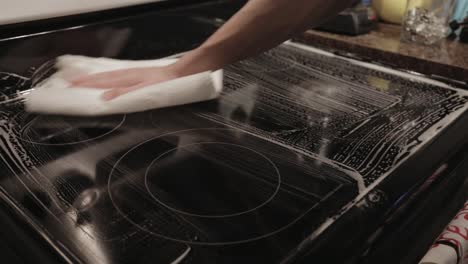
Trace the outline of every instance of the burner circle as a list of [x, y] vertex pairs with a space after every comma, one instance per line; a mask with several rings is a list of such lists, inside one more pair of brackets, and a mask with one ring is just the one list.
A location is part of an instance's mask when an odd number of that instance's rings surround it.
[[[249, 231], [235, 232], [238, 228], [251, 224], [256, 227], [261, 218], [270, 219], [277, 202], [282, 201], [289, 192], [283, 191], [280, 170], [273, 161], [266, 157], [261, 159], [270, 169], [269, 178], [258, 182], [251, 181], [247, 184], [228, 185], [238, 187], [238, 191], [243, 191], [231, 199], [217, 204], [230, 206], [230, 202], [246, 201], [251, 207], [243, 211], [239, 210], [233, 210], [228, 213], [214, 211], [201, 213], [188, 209], [180, 204], [174, 204], [180, 196], [173, 195], [174, 200], [168, 199], [168, 189], [153, 179], [165, 178], [176, 183], [181, 179], [187, 179], [189, 174], [180, 175], [178, 179], [173, 177], [178, 174], [171, 174], [172, 170], [164, 170], [164, 167], [179, 169], [185, 167], [189, 172], [195, 169], [191, 166], [183, 166], [191, 163], [179, 162], [187, 157], [191, 160], [192, 151], [200, 155], [200, 148], [208, 148], [199, 156], [204, 156], [213, 151], [213, 147], [233, 148], [236, 152], [240, 149], [257, 158], [261, 153], [236, 142], [252, 142], [254, 136], [248, 133], [232, 129], [220, 128], [198, 128], [165, 133], [148, 139], [130, 149], [117, 159], [109, 174], [107, 181], [108, 197], [114, 208], [121, 217], [140, 230], [157, 237], [171, 241], [192, 245], [215, 246], [237, 245], [260, 240], [273, 236], [291, 227], [311, 211], [314, 207], [304, 207], [305, 211], [297, 212], [284, 218], [275, 220], [262, 228], [256, 229], [245, 228]], [[279, 192], [273, 191], [268, 193], [268, 197], [259, 203], [251, 204], [251, 196], [264, 195], [266, 191], [277, 188]], [[199, 197], [186, 193], [187, 189], [175, 187], [171, 190], [180, 190], [196, 203], [202, 201], [217, 202], [217, 199], [205, 199], [196, 201]], [[250, 160], [244, 155], [234, 156], [228, 153], [228, 157], [239, 158], [238, 165]], [[198, 186], [191, 185], [199, 179], [196, 179], [186, 184], [202, 195]], [[261, 175], [266, 175], [265, 169], [260, 166], [255, 168]], [[223, 159], [217, 153], [210, 153], [218, 159]], [[154, 190], [154, 186], [160, 187], [158, 194]], [[276, 176], [278, 183], [273, 182]], [[166, 145], [172, 140], [171, 146]], [[274, 171], [275, 176], [271, 172], [272, 167]], [[197, 160], [191, 164], [197, 164]], [[206, 166], [202, 162], [201, 167]]]
[[[205, 142], [201, 143], [194, 143], [176, 147], [161, 154], [152, 161], [146, 170], [145, 175], [145, 186], [150, 196], [160, 204], [169, 209], [177, 213], [194, 217], [211, 218], [225, 218], [238, 216], [250, 213], [268, 204], [277, 194], [280, 188], [281, 182], [281, 176], [279, 170], [273, 162], [266, 156], [250, 148], [240, 145], [222, 142]], [[201, 152], [214, 153], [224, 152], [227, 157], [230, 154], [241, 154], [242, 152], [244, 158], [249, 155], [255, 156], [255, 166], [259, 167], [260, 160], [263, 160], [270, 168], [277, 177], [276, 188], [268, 195], [265, 200], [248, 208], [244, 208], [236, 212], [228, 212], [220, 213], [213, 212], [202, 214], [195, 212], [191, 212], [187, 210], [177, 208], [169, 203], [164, 201], [153, 192], [150, 186], [149, 178], [153, 167], [158, 166], [158, 161], [175, 152], [179, 152], [179, 155], [186, 155], [190, 153]], [[239, 176], [235, 174], [229, 176], [234, 177]], [[201, 158], [198, 162], [203, 162]], [[202, 210], [202, 208], [198, 208], [198, 210]], [[223, 162], [220, 159], [219, 162]], [[207, 150], [208, 148], [212, 150]]]
[[15, 116], [11, 121], [19, 126], [19, 139], [25, 142], [37, 145], [52, 146], [63, 146], [80, 144], [92, 141], [106, 136], [118, 130], [125, 122], [126, 116], [116, 117], [83, 118], [75, 117], [69, 117], [31, 114], [23, 111]]

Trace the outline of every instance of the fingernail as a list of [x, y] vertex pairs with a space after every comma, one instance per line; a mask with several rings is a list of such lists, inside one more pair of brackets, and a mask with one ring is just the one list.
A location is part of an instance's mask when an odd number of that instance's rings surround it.
[[70, 80], [72, 81], [69, 81], [69, 84], [72, 86], [79, 86], [80, 84], [80, 82], [74, 80]]
[[104, 99], [104, 101], [109, 101], [117, 97], [118, 95], [119, 97], [119, 94], [114, 92], [108, 92], [106, 93], [105, 93], [102, 95], [102, 99]]
[[107, 92], [102, 95], [102, 99], [105, 101], [108, 101], [114, 98], [115, 96], [114, 97], [113, 93], [109, 92]]

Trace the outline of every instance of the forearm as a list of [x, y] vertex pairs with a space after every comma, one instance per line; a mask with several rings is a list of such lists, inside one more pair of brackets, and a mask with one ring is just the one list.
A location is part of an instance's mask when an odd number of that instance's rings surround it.
[[276, 46], [289, 38], [296, 33], [301, 32], [311, 26], [317, 25], [345, 8], [351, 2], [349, 0], [250, 0], [245, 6], [203, 44], [198, 48], [188, 53], [174, 65], [174, 70], [178, 71], [180, 75], [187, 75], [210, 70], [215, 70], [235, 62], [267, 50]]

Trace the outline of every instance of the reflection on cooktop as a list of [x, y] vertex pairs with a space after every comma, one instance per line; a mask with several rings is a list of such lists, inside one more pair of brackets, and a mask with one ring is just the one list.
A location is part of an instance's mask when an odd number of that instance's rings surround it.
[[225, 88], [220, 100], [121, 116], [85, 118], [37, 115], [24, 112], [21, 102], [0, 105], [0, 167], [5, 173], [0, 176], [0, 191], [35, 224], [39, 231], [66, 248], [64, 255], [77, 262], [108, 263], [279, 263], [313, 233], [325, 230], [365, 194], [372, 191], [386, 198], [388, 190], [374, 190], [374, 184], [385, 178], [403, 162], [440, 133], [446, 131], [466, 109], [467, 93], [450, 87], [350, 61], [294, 44], [286, 44], [263, 55], [228, 67], [225, 74]]

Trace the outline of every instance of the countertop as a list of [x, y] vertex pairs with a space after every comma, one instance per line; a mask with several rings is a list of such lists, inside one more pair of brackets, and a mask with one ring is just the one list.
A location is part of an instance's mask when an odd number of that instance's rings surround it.
[[360, 58], [377, 62], [400, 69], [402, 69], [433, 76], [446, 78], [467, 83], [468, 83], [468, 45], [457, 41], [449, 40], [445, 40], [437, 46], [425, 46], [412, 43], [400, 42], [400, 27], [395, 25], [380, 23], [377, 29], [368, 34], [357, 36], [349, 36], [336, 34], [314, 30], [308, 30], [295, 40], [328, 50], [337, 51], [351, 54]]

